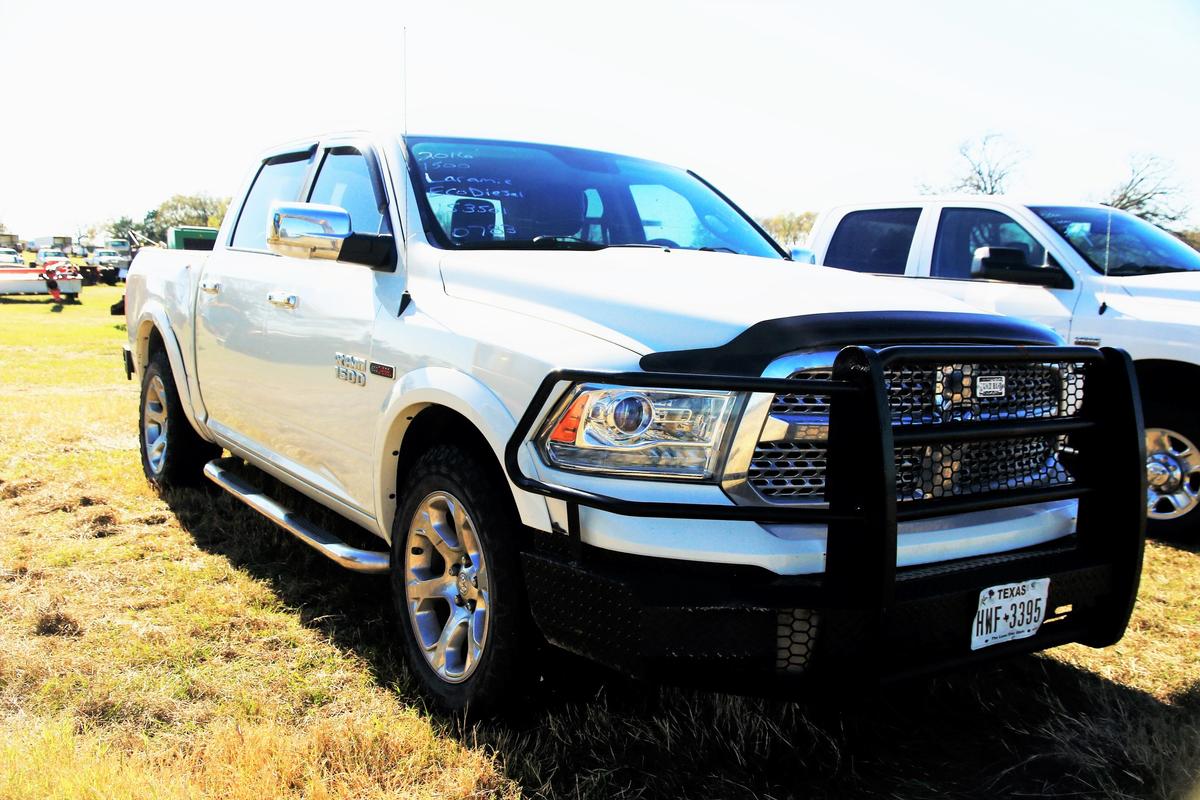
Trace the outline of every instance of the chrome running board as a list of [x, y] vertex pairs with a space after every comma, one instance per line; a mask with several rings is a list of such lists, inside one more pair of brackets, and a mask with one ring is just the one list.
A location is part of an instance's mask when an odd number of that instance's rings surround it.
[[361, 573], [378, 574], [388, 573], [390, 566], [390, 556], [389, 552], [358, 549], [350, 546], [330, 533], [320, 528], [310, 521], [293, 512], [246, 482], [235, 470], [244, 466], [240, 458], [226, 458], [209, 461], [204, 468], [205, 476], [238, 499], [293, 535], [298, 539], [345, 568]]

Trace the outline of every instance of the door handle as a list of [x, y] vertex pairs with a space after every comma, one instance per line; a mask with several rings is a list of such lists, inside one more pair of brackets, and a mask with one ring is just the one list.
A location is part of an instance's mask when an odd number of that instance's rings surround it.
[[200, 289], [207, 294], [216, 294], [220, 291], [221, 285], [219, 282], [202, 282], [200, 285]]
[[292, 309], [296, 307], [298, 302], [298, 296], [284, 292], [272, 292], [268, 294], [268, 301], [272, 304], [279, 307]]

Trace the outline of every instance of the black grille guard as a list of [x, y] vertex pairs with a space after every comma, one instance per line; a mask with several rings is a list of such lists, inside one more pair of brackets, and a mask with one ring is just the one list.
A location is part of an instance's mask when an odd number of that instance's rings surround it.
[[[881, 348], [849, 346], [838, 352], [831, 379], [771, 379], [733, 375], [649, 372], [554, 371], [542, 381], [507, 444], [504, 459], [509, 478], [520, 489], [566, 502], [569, 537], [575, 553], [581, 552], [578, 505], [629, 516], [670, 518], [748, 520], [766, 523], [827, 523], [826, 563], [822, 595], [861, 607], [881, 607], [890, 602], [896, 581], [897, 533], [899, 521], [1073, 498], [1078, 498], [1077, 550], [1081, 560], [1112, 565], [1114, 596], [1129, 598], [1117, 635], [1125, 628], [1139, 582], [1145, 531], [1145, 456], [1141, 407], [1131, 358], [1121, 349], [1054, 346], [953, 345], [935, 346], [898, 345]], [[538, 480], [523, 473], [517, 455], [541, 421], [548, 400], [560, 383], [594, 382], [625, 386], [774, 393], [811, 392], [831, 397], [826, 478], [827, 508], [701, 504], [629, 500]], [[1085, 381], [1084, 399], [1078, 415], [1070, 418], [1018, 419], [948, 424], [893, 425], [884, 378], [884, 367], [902, 361], [949, 363], [1018, 363], [1073, 362], [1082, 365]], [[915, 504], [897, 501], [894, 447], [930, 444], [962, 436], [976, 440], [1071, 434], [1074, 484], [1064, 486], [999, 490], [971, 495], [931, 499]]]

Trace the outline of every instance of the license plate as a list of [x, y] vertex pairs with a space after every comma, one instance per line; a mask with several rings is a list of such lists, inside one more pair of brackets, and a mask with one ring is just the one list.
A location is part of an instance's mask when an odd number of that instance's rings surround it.
[[1003, 642], [1030, 637], [1038, 632], [1046, 615], [1046, 606], [1050, 579], [1042, 578], [994, 586], [982, 590], [971, 632], [971, 650], [976, 650]]

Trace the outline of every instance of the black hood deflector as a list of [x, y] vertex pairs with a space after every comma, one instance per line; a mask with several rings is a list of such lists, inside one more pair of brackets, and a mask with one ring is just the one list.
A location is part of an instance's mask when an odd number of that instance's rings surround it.
[[821, 349], [835, 349], [850, 345], [884, 346], [898, 344], [952, 344], [1063, 345], [1062, 339], [1049, 328], [1024, 320], [989, 314], [905, 311], [885, 312], [843, 312], [780, 318], [757, 323], [719, 347], [651, 353], [641, 357], [640, 364], [643, 370], [661, 372], [723, 374], [759, 376], [774, 359], [791, 352]]

